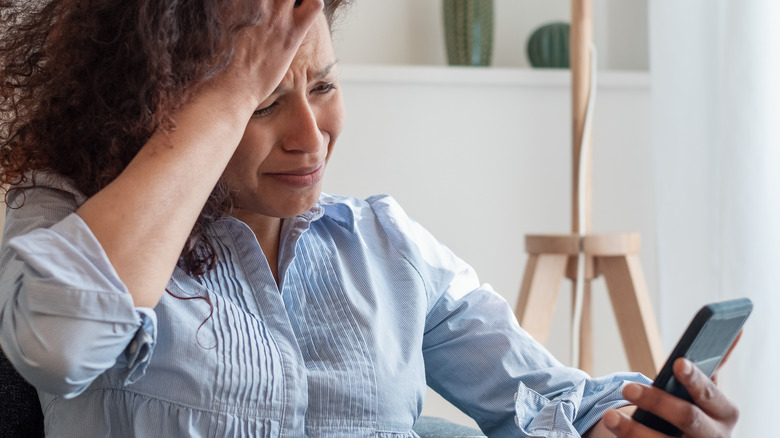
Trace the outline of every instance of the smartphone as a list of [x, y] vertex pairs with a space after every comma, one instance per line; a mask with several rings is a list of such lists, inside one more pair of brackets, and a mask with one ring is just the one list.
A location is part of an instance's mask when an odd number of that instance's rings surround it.
[[[675, 379], [672, 368], [674, 361], [681, 357], [687, 358], [708, 376], [712, 376], [735, 340], [753, 308], [752, 302], [745, 297], [706, 305], [699, 310], [675, 347], [653, 383], [653, 386], [692, 403], [692, 398], [682, 384]], [[633, 415], [634, 420], [651, 428], [670, 436], [681, 436], [682, 432], [677, 427], [649, 412], [638, 408]]]

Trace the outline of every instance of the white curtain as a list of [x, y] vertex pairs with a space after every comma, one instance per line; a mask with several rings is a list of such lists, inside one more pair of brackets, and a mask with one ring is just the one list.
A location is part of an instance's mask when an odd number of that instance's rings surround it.
[[707, 302], [746, 296], [753, 300], [755, 308], [738, 347], [721, 373], [721, 386], [740, 407], [741, 417], [734, 437], [780, 436], [780, 423], [777, 416], [780, 390], [780, 202], [780, 12], [780, 0], [653, 0], [649, 1], [650, 61], [652, 85], [659, 270], [659, 316], [665, 348], [670, 350], [697, 309]]

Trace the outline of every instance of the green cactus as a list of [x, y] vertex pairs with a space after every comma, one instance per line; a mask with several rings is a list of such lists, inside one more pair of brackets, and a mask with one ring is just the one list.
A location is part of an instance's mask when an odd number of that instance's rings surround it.
[[570, 38], [570, 25], [565, 22], [555, 22], [541, 26], [532, 33], [527, 42], [527, 55], [530, 63], [533, 67], [542, 68], [569, 68], [570, 64], [569, 54]]
[[493, 43], [493, 19], [494, 13], [493, 0], [443, 0], [443, 12], [447, 55], [449, 65], [489, 66], [491, 62]]

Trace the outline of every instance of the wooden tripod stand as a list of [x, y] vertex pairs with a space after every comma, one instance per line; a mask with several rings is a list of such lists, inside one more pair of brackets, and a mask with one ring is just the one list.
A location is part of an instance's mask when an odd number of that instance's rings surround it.
[[[572, 234], [560, 235], [526, 235], [526, 249], [529, 254], [516, 311], [516, 315], [521, 325], [540, 342], [546, 342], [561, 281], [565, 275], [575, 280], [579, 253], [585, 254], [585, 279], [583, 313], [580, 334], [580, 368], [592, 374], [592, 359], [590, 286], [591, 280], [603, 274], [605, 278], [625, 349], [632, 369], [654, 378], [662, 363], [663, 355], [657, 324], [647, 292], [638, 256], [640, 241], [639, 235], [634, 233], [597, 235], [589, 234], [591, 218], [590, 204], [592, 163], [590, 154], [584, 157], [586, 174], [583, 179], [585, 198], [584, 205], [580, 205], [580, 150], [583, 144], [590, 144], [591, 138], [585, 138], [590, 85], [592, 26], [592, 0], [571, 0], [572, 18], [570, 30], [570, 66], [572, 73], [573, 156]], [[580, 218], [580, 209], [584, 211], [585, 223]]]
[[639, 258], [640, 236], [636, 233], [596, 235], [526, 235], [526, 249], [529, 254], [516, 311], [519, 323], [533, 336], [543, 344], [547, 339], [561, 282], [565, 276], [573, 280], [576, 276], [577, 255], [582, 251], [586, 255], [585, 275], [586, 283], [580, 343], [580, 367], [592, 374], [592, 349], [590, 295], [590, 281], [603, 273], [631, 368], [653, 378], [662, 364], [663, 356], [657, 324], [647, 292]]

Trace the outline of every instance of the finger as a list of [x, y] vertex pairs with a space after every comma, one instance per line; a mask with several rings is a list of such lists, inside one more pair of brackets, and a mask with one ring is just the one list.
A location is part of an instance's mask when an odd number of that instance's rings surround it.
[[[291, 63], [299, 47], [311, 28], [318, 18], [323, 16], [323, 0], [302, 0], [299, 7], [294, 7], [296, 0], [277, 0], [268, 4], [261, 24], [246, 29], [241, 48], [237, 47], [236, 51], [241, 56], [234, 56], [239, 69], [249, 68], [243, 72], [252, 78], [263, 77], [264, 81], [263, 85], [270, 85], [269, 89], [255, 87], [251, 89], [258, 89], [261, 102], [281, 80]], [[261, 69], [262, 74], [258, 74], [257, 69]]]
[[635, 421], [625, 414], [617, 410], [612, 409], [605, 412], [603, 418], [604, 424], [608, 430], [614, 434], [619, 438], [627, 437], [638, 438], [668, 438], [666, 435], [651, 429]]
[[277, 6], [275, 22], [271, 24], [272, 31], [286, 36], [284, 39], [283, 47], [288, 50], [292, 49], [292, 54], [294, 54], [317, 19], [323, 15], [323, 11], [324, 5], [323, 0], [285, 0]]
[[[632, 383], [625, 386], [622, 394], [626, 400], [634, 404], [639, 408], [656, 415], [684, 431], [693, 431], [699, 433], [703, 430], [711, 430], [713, 426], [702, 410], [696, 406], [659, 388]], [[706, 434], [697, 436], [711, 436]]]
[[324, 4], [323, 0], [295, 0], [293, 7], [296, 22], [302, 29], [308, 29], [318, 16], [323, 12]]
[[721, 419], [735, 422], [738, 415], [738, 410], [734, 404], [717, 388], [716, 384], [688, 360], [681, 358], [674, 362], [673, 370], [676, 378], [686, 389], [691, 396], [694, 403], [702, 409], [707, 415], [716, 419]]
[[323, 12], [324, 4], [323, 0], [277, 0], [270, 4], [268, 13], [264, 15], [264, 22], [270, 25], [276, 33], [283, 33], [288, 30], [293, 34], [301, 37], [306, 34], [311, 26], [319, 15]]

